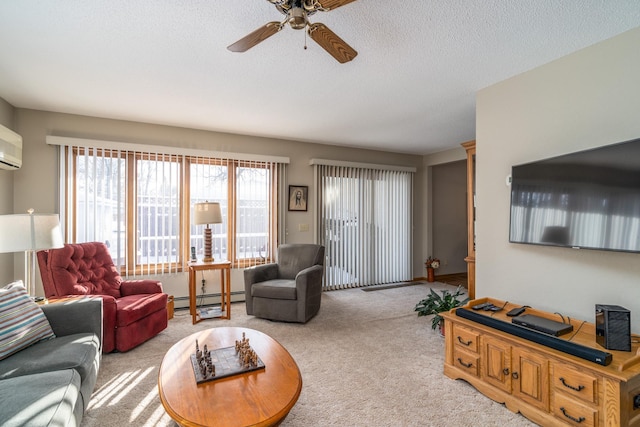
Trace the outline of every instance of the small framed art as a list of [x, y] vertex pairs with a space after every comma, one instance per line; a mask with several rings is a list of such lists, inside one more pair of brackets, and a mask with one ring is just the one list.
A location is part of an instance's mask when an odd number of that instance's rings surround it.
[[289, 202], [288, 211], [307, 211], [308, 191], [308, 186], [301, 186], [289, 185]]

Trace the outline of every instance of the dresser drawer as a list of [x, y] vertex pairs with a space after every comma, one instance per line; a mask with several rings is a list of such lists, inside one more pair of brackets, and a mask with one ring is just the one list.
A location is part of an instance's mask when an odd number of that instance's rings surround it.
[[598, 411], [595, 409], [586, 405], [571, 397], [555, 392], [553, 400], [553, 412], [556, 417], [566, 422], [570, 425], [585, 427], [596, 427], [598, 424]]
[[579, 398], [587, 402], [597, 404], [597, 390], [598, 378], [588, 373], [582, 372], [575, 369], [559, 363], [555, 363], [553, 370], [553, 386], [555, 389]]
[[479, 364], [480, 362], [480, 358], [478, 354], [471, 353], [467, 351], [459, 349], [454, 349], [453, 355], [453, 359], [454, 366], [467, 372], [479, 378], [480, 372], [480, 368]]
[[453, 337], [454, 345], [464, 349], [471, 352], [478, 353], [479, 349], [479, 332], [471, 329], [460, 326], [461, 325], [454, 324], [453, 331]]

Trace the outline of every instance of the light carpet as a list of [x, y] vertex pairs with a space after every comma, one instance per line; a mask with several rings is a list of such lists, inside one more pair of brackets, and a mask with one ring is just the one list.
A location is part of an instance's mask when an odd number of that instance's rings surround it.
[[320, 313], [307, 324], [279, 323], [247, 316], [244, 303], [232, 303], [232, 320], [206, 320], [193, 326], [187, 310], [178, 311], [166, 330], [151, 340], [127, 353], [104, 354], [96, 388], [81, 427], [127, 426], [175, 426], [160, 403], [157, 391], [158, 368], [165, 353], [175, 342], [197, 331], [218, 326], [237, 326], [259, 330], [274, 338], [286, 348], [297, 362], [303, 378], [303, 387], [299, 400], [281, 426], [536, 426], [530, 421], [482, 395], [466, 382], [447, 378], [443, 375], [444, 339], [430, 328], [430, 318], [420, 317], [413, 311], [416, 303], [427, 295], [429, 289], [456, 289], [438, 282], [367, 292], [357, 289], [324, 292]]

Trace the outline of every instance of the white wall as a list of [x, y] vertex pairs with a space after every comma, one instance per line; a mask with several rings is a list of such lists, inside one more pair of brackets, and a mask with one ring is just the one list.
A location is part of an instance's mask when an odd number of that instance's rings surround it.
[[590, 321], [594, 321], [594, 303], [621, 304], [632, 311], [632, 330], [640, 333], [640, 254], [517, 245], [508, 243], [509, 205], [509, 189], [504, 182], [512, 165], [640, 137], [640, 27], [614, 38], [600, 43], [480, 91], [477, 96], [477, 273], [476, 292], [478, 297], [491, 296]]

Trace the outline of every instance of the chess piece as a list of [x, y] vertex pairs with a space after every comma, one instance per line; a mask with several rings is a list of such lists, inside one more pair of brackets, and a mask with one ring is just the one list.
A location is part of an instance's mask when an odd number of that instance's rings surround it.
[[199, 347], [199, 344], [197, 339], [196, 341], [196, 359], [199, 360], [202, 358], [202, 353]]

